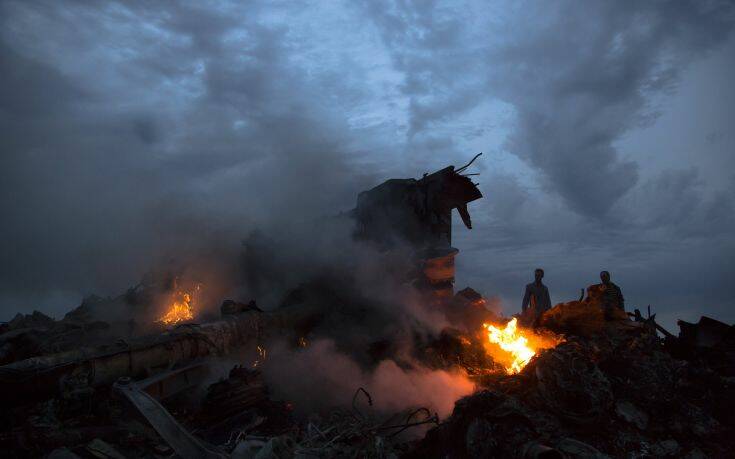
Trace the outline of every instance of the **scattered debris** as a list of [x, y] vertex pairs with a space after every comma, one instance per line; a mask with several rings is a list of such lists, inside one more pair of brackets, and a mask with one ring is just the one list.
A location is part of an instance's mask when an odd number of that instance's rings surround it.
[[[390, 315], [351, 288], [349, 272], [314, 278], [286, 292], [276, 309], [264, 311], [253, 301], [224, 300], [216, 316], [217, 298], [208, 312], [198, 308], [195, 295], [201, 284], [181, 282], [171, 274], [150, 277], [116, 298], [89, 297], [60, 321], [37, 312], [0, 324], [0, 446], [8, 457], [95, 458], [227, 457], [247, 459], [356, 457], [386, 458], [465, 457], [565, 458], [646, 457], [729, 457], [735, 449], [735, 327], [703, 316], [697, 324], [680, 321], [678, 337], [662, 328], [652, 315], [609, 307], [598, 285], [587, 288], [587, 296], [546, 310], [534, 331], [518, 325], [518, 317], [504, 318], [488, 310], [485, 298], [469, 287], [453, 295], [455, 249], [451, 247], [451, 214], [456, 208], [467, 228], [472, 228], [467, 204], [482, 196], [464, 171], [473, 161], [461, 168], [448, 167], [418, 179], [391, 180], [360, 194], [354, 212], [358, 237], [382, 248], [407, 242], [411, 249], [408, 272], [400, 272], [401, 283], [419, 286], [432, 310], [452, 325], [439, 331], [408, 327], [386, 320]], [[266, 339], [275, 336], [298, 352], [310, 352], [318, 332], [337, 328], [361, 349], [350, 356], [367, 368], [389, 358], [398, 366], [460, 371], [476, 384], [476, 392], [457, 401], [451, 416], [444, 420], [427, 407], [418, 406], [395, 413], [377, 411], [372, 404], [386, 395], [357, 387], [351, 404], [298, 415], [288, 400], [273, 400], [260, 369], [277, 354], [266, 350]], [[383, 335], [358, 336], [348, 326], [370, 320], [381, 325]], [[246, 244], [247, 260], [269, 258], [250, 241]], [[256, 287], [263, 272], [250, 265], [244, 271]], [[399, 340], [411, 350], [409, 358], [397, 352]], [[494, 346], [511, 357], [507, 362], [492, 352]], [[245, 357], [244, 348], [257, 353], [254, 362]], [[215, 361], [230, 372], [214, 374]]]
[[566, 342], [541, 352], [517, 376], [507, 376], [495, 381], [485, 389], [458, 401], [451, 417], [434, 429], [410, 452], [409, 457], [443, 456], [456, 457], [548, 457], [610, 457], [727, 457], [735, 445], [735, 424], [732, 413], [735, 408], [735, 381], [725, 373], [708, 366], [702, 359], [678, 360], [672, 356], [651, 328], [618, 321], [606, 322], [591, 336], [589, 328], [562, 316], [566, 310], [575, 316], [578, 305], [566, 303], [549, 312], [559, 326], [568, 329], [572, 323], [584, 336], [568, 334]]

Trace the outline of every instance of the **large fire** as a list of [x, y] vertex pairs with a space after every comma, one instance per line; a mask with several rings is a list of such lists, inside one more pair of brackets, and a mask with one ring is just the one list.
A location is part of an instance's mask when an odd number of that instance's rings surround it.
[[[168, 309], [157, 321], [167, 325], [174, 325], [181, 322], [194, 319], [192, 300], [192, 295], [189, 293], [178, 289], [173, 295], [172, 302]], [[196, 289], [200, 289], [198, 285]]]
[[[501, 356], [498, 352], [489, 351], [498, 361], [506, 365], [505, 368], [508, 374], [515, 374], [520, 372], [530, 361], [539, 349], [552, 347], [559, 343], [559, 338], [555, 337], [543, 337], [535, 335], [530, 331], [519, 328], [517, 323], [517, 319], [514, 318], [506, 324], [504, 328], [489, 324], [483, 324], [483, 328], [487, 329], [487, 337], [489, 342], [498, 347], [503, 351]], [[532, 338], [531, 342], [528, 337]]]

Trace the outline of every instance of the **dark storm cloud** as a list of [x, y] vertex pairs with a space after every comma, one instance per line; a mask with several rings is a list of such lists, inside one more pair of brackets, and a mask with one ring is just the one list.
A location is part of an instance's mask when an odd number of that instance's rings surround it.
[[432, 2], [366, 2], [366, 8], [377, 23], [398, 67], [406, 73], [403, 90], [410, 100], [410, 137], [428, 133], [441, 122], [472, 109], [484, 99], [496, 97], [512, 104], [518, 114], [515, 128], [505, 147], [540, 172], [546, 188], [561, 195], [574, 210], [586, 216], [601, 217], [639, 180], [636, 162], [620, 158], [615, 143], [629, 130], [655, 119], [654, 96], [673, 89], [681, 71], [695, 55], [700, 56], [725, 39], [735, 23], [735, 12], [731, 2], [558, 2], [497, 8], [499, 28], [491, 28], [479, 5], [449, 7]]
[[[574, 209], [586, 215], [601, 216], [638, 181], [636, 163], [619, 158], [615, 143], [628, 129], [649, 121], [656, 114], [650, 98], [675, 86], [679, 74], [694, 55], [700, 55], [723, 41], [733, 26], [733, 4], [691, 1], [687, 2], [587, 2], [582, 6], [570, 2], [550, 12], [550, 21], [518, 40], [513, 40], [498, 53], [492, 53], [493, 65], [504, 69], [492, 82], [518, 110], [518, 126], [508, 145], [509, 149], [541, 171], [549, 181], [550, 188], [560, 193]], [[516, 83], [507, 88], [507, 80]]]
[[[137, 282], [138, 276], [164, 258], [213, 246], [229, 247], [230, 257], [237, 254], [238, 240], [257, 225], [286, 225], [322, 214], [334, 214], [352, 205], [361, 178], [348, 167], [341, 149], [348, 139], [341, 114], [320, 102], [323, 81], [309, 79], [289, 62], [285, 29], [260, 25], [256, 5], [234, 12], [231, 5], [208, 9], [178, 4], [155, 8], [127, 2], [120, 3], [3, 3], [3, 31], [0, 49], [0, 113], [3, 142], [1, 192], [4, 221], [0, 233], [4, 246], [0, 275], [3, 309], [10, 311], [39, 306], [45, 292], [63, 292], [74, 302], [92, 289], [111, 294]], [[335, 91], [349, 92], [349, 88], [330, 86]], [[56, 305], [61, 312], [73, 304]]]
[[[386, 178], [414, 176], [464, 159], [490, 135], [497, 137], [509, 164], [501, 169], [488, 151], [477, 165], [485, 199], [472, 204], [474, 231], [456, 230], [456, 244], [463, 250], [459, 278], [489, 294], [514, 299], [533, 266], [545, 266], [555, 301], [577, 296], [578, 288], [594, 281], [601, 265], [613, 271], [635, 301], [669, 305], [672, 312], [701, 301], [702, 309], [724, 311], [735, 304], [714, 286], [735, 274], [733, 244], [726, 231], [734, 225], [735, 181], [713, 191], [697, 164], [669, 167], [665, 151], [622, 151], [620, 144], [638, 128], [656, 122], [663, 101], [675, 94], [683, 71], [724, 42], [733, 26], [733, 2], [546, 2], [542, 3], [368, 2], [329, 5], [280, 2], [4, 2], [0, 3], [0, 175], [2, 262], [0, 266], [0, 310], [6, 316], [35, 306], [61, 313], [87, 293], [113, 294], [137, 282], [141, 273], [176, 254], [206, 250], [223, 260], [236, 254], [240, 239], [256, 227], [298, 235], [304, 222], [351, 208], [357, 192]], [[725, 153], [734, 138], [714, 133], [708, 144]], [[676, 281], [676, 288], [649, 288]], [[660, 164], [643, 163], [652, 155]]]
[[422, 134], [426, 135], [434, 123], [448, 120], [474, 106], [480, 99], [472, 77], [482, 68], [482, 60], [478, 60], [476, 49], [467, 42], [468, 36], [463, 33], [463, 21], [469, 19], [460, 14], [461, 8], [438, 8], [436, 2], [380, 2], [366, 1], [364, 7], [379, 28], [382, 37], [390, 50], [395, 67], [405, 73], [405, 78], [400, 88], [409, 98], [409, 127], [407, 133], [409, 138]]
[[641, 229], [654, 229], [670, 231], [674, 236], [682, 238], [713, 238], [729, 236], [729, 230], [735, 222], [735, 214], [732, 209], [735, 204], [735, 186], [725, 190], [719, 190], [710, 196], [704, 193], [705, 181], [695, 167], [681, 170], [665, 170], [644, 183], [622, 202], [618, 212], [624, 212], [624, 208], [636, 207], [638, 215], [633, 215], [627, 210], [627, 220]]

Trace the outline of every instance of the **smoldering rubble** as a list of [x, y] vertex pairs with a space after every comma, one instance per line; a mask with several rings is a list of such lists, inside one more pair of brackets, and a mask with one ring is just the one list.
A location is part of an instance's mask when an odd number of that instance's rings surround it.
[[[735, 445], [735, 327], [704, 316], [698, 323], [681, 322], [678, 336], [660, 327], [651, 312], [610, 313], [593, 287], [578, 301], [559, 304], [543, 314], [536, 329], [524, 327], [523, 317], [503, 317], [485, 296], [468, 287], [455, 293], [451, 218], [455, 208], [468, 230], [472, 223], [467, 204], [482, 196], [465, 172], [472, 162], [459, 168], [451, 166], [418, 179], [392, 179], [360, 194], [355, 208], [323, 223], [341, 228], [328, 236], [331, 246], [314, 235], [311, 255], [273, 234], [254, 233], [244, 239], [240, 255], [242, 285], [211, 289], [190, 270], [169, 270], [148, 275], [137, 285], [115, 297], [90, 296], [58, 321], [35, 311], [0, 325], [0, 446], [13, 457], [222, 457], [245, 458], [326, 457], [727, 457]], [[513, 342], [499, 343], [487, 334], [491, 328]]]

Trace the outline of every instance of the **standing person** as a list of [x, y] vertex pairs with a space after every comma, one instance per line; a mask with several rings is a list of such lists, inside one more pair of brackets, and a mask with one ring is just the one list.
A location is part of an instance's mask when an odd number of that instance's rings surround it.
[[544, 275], [543, 269], [537, 268], [534, 272], [535, 279], [534, 282], [527, 284], [525, 288], [525, 292], [522, 305], [522, 313], [523, 321], [528, 325], [537, 326], [542, 313], [551, 308], [551, 303], [548, 288], [541, 282]]
[[601, 300], [603, 308], [606, 312], [606, 316], [610, 317], [612, 316], [611, 312], [614, 308], [624, 312], [624, 299], [620, 287], [610, 281], [610, 274], [607, 270], [600, 273], [600, 278], [602, 283], [597, 286], [602, 292]]

